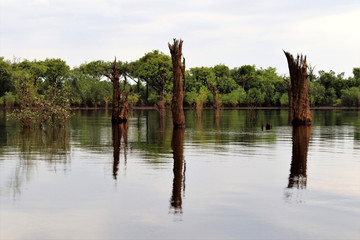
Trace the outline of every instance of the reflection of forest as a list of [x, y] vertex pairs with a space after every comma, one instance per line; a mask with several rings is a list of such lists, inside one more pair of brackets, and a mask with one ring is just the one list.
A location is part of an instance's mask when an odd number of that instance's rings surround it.
[[308, 148], [310, 137], [312, 127], [308, 125], [301, 125], [297, 126], [293, 126], [293, 137], [292, 142], [293, 140], [292, 151], [292, 157], [289, 180], [288, 188], [297, 188], [299, 189], [306, 188], [307, 182], [307, 160]]
[[182, 214], [182, 191], [185, 191], [185, 172], [186, 168], [183, 153], [183, 145], [185, 132], [185, 128], [174, 128], [172, 138], [171, 145], [173, 152], [173, 161], [174, 159], [173, 168], [173, 175], [174, 173], [172, 194], [170, 202], [171, 207], [174, 211], [174, 214]]
[[[11, 152], [19, 153], [16, 163], [14, 166], [14, 170], [12, 176], [9, 181], [8, 186], [15, 196], [21, 193], [21, 189], [24, 183], [29, 180], [40, 162], [45, 162], [48, 168], [52, 171], [67, 171], [70, 166], [70, 157], [69, 150], [70, 152], [69, 135], [65, 128], [50, 128], [46, 130], [34, 129], [24, 129], [18, 132], [11, 133], [7, 133], [7, 145], [16, 149], [11, 149]], [[13, 159], [14, 161], [14, 155], [7, 155]]]
[[[76, 111], [67, 129], [53, 129], [22, 131], [14, 121], [6, 121], [5, 111], [0, 111], [0, 159], [7, 159], [6, 151], [10, 151], [18, 158], [10, 185], [15, 189], [20, 189], [25, 179], [29, 179], [39, 161], [44, 161], [51, 171], [66, 171], [70, 166], [70, 149], [94, 152], [100, 154], [107, 154], [114, 146], [113, 133], [109, 119], [110, 115], [106, 115], [106, 111], [99, 110]], [[289, 129], [287, 111], [281, 110], [256, 111], [252, 113], [245, 110], [221, 110], [217, 119], [213, 110], [203, 110], [201, 118], [196, 117], [196, 112], [187, 110], [185, 114], [186, 120], [186, 142], [200, 149], [216, 149], [216, 151], [227, 151], [227, 146], [234, 143], [248, 147], [256, 146], [265, 141], [267, 145], [276, 144], [278, 137]], [[173, 137], [171, 113], [167, 111], [164, 117], [160, 118], [158, 112], [150, 110], [135, 110], [128, 121], [128, 147], [119, 144], [119, 149], [124, 147], [124, 157], [126, 149], [130, 153], [136, 152], [139, 158], [151, 167], [158, 168], [162, 165], [171, 163], [171, 142]], [[341, 139], [345, 138], [360, 142], [360, 111], [341, 110], [317, 111], [313, 112], [313, 124], [312, 133], [314, 139]], [[291, 174], [296, 175], [296, 169], [301, 169], [302, 173], [306, 178], [306, 161], [297, 160], [294, 153]], [[296, 182], [291, 175], [289, 181], [289, 187], [305, 187], [307, 183]], [[294, 130], [293, 143], [295, 153], [298, 140], [297, 135], [310, 135], [310, 133], [297, 133], [302, 130]], [[113, 170], [114, 178], [118, 173], [118, 162], [123, 151], [119, 151], [119, 159], [115, 156]], [[261, 124], [271, 122], [274, 128], [270, 131], [261, 131]], [[125, 131], [118, 130], [118, 134], [122, 136]], [[328, 141], [327, 144], [337, 144], [333, 141]], [[306, 151], [298, 149], [299, 153]], [[359, 145], [354, 143], [354, 147]]]

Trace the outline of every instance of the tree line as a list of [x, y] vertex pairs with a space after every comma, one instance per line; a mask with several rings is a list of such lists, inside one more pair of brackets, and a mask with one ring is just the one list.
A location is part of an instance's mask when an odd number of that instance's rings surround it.
[[[46, 115], [48, 120], [56, 116], [61, 116], [59, 121], [65, 121], [68, 117], [65, 109], [71, 107], [108, 107], [112, 102], [113, 89], [112, 82], [104, 76], [111, 71], [113, 62], [107, 62], [100, 60], [84, 63], [77, 67], [71, 68], [62, 59], [48, 59], [41, 61], [17, 60], [9, 61], [0, 56], [0, 105], [8, 108], [34, 105], [38, 109], [43, 109], [42, 115], [29, 117], [35, 118]], [[222, 106], [235, 107], [248, 107], [289, 106], [289, 95], [290, 77], [279, 75], [274, 67], [258, 68], [254, 65], [245, 65], [231, 69], [222, 63], [212, 67], [194, 67], [185, 71], [186, 87], [184, 99], [184, 106], [200, 109], [205, 106], [211, 106], [218, 109]], [[138, 60], [131, 62], [125, 62], [117, 61], [117, 67], [120, 74], [120, 83], [124, 84], [124, 76], [128, 77], [125, 88], [129, 90], [128, 100], [129, 106], [154, 106], [158, 107], [169, 106], [173, 97], [172, 64], [171, 57], [157, 50], [145, 54]], [[308, 87], [310, 106], [337, 106], [360, 107], [360, 68], [353, 68], [353, 76], [345, 78], [343, 73], [337, 74], [333, 71], [326, 72], [321, 70], [315, 73], [314, 68], [308, 67]], [[57, 110], [49, 106], [60, 106]], [[56, 110], [56, 115], [50, 112]], [[59, 115], [62, 110], [65, 114]]]

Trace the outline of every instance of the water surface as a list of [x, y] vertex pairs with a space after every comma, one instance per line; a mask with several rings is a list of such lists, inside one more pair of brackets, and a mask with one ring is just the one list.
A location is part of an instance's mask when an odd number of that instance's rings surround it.
[[[109, 112], [99, 111], [77, 111], [65, 129], [46, 129], [42, 131], [23, 131], [16, 122], [6, 120], [6, 112], [0, 112], [0, 239], [226, 239], [360, 239], [360, 115], [358, 111], [313, 111], [313, 126], [294, 128], [288, 124], [287, 111], [265, 111], [223, 110], [217, 119], [213, 111], [204, 111], [201, 118], [191, 111], [186, 111], [186, 130], [173, 130], [170, 112], [163, 121], [159, 119], [156, 111], [133, 111], [127, 124], [111, 125]], [[265, 123], [271, 123], [273, 129], [265, 130]]]

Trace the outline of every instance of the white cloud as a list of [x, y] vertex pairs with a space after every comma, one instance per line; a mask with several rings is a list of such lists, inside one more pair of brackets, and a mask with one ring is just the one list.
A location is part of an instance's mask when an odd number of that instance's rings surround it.
[[245, 1], [223, 0], [199, 1], [187, 0], [176, 2], [161, 0], [153, 1], [137, 0], [107, 1], [93, 0], [37, 0], [33, 1], [3, 0], [0, 4], [1, 35], [0, 42], [1, 53], [7, 58], [11, 59], [13, 55], [30, 59], [56, 56], [62, 58], [72, 65], [78, 65], [85, 61], [98, 59], [111, 60], [115, 55], [124, 60], [135, 60], [147, 52], [157, 48], [168, 54], [167, 43], [174, 37], [181, 37], [184, 41], [184, 49], [189, 67], [205, 65], [212, 66], [218, 63], [223, 63], [232, 67], [247, 64], [255, 64], [260, 67], [274, 66], [282, 72], [287, 72], [286, 60], [282, 52], [283, 48], [295, 54], [301, 52], [309, 56], [309, 61], [326, 70], [344, 71], [350, 76], [352, 68], [360, 65], [358, 58], [360, 54], [359, 45], [359, 36], [356, 25], [359, 21], [360, 4], [355, 1], [312, 2], [308, 1]]

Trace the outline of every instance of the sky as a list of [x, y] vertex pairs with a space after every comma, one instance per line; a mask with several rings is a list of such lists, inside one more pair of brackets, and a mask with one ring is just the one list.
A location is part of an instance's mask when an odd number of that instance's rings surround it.
[[307, 56], [308, 63], [315, 67], [315, 72], [334, 70], [337, 74], [344, 72], [346, 76], [353, 76], [352, 69], [360, 66], [360, 1], [356, 0], [250, 0], [181, 0], [176, 1], [160, 0], [0, 0], [0, 55], [9, 60], [17, 59], [42, 60], [49, 58], [62, 58], [72, 67], [95, 60], [113, 61], [115, 56], [122, 61], [135, 61], [146, 53], [157, 49], [170, 55], [167, 43], [178, 37], [183, 40], [183, 54], [186, 58], [187, 68], [204, 66], [209, 67], [219, 64], [224, 64], [232, 68], [244, 65], [254, 65], [258, 68], [275, 67], [279, 74], [288, 74], [287, 62], [283, 50], [288, 51], [294, 55], [303, 54]]

